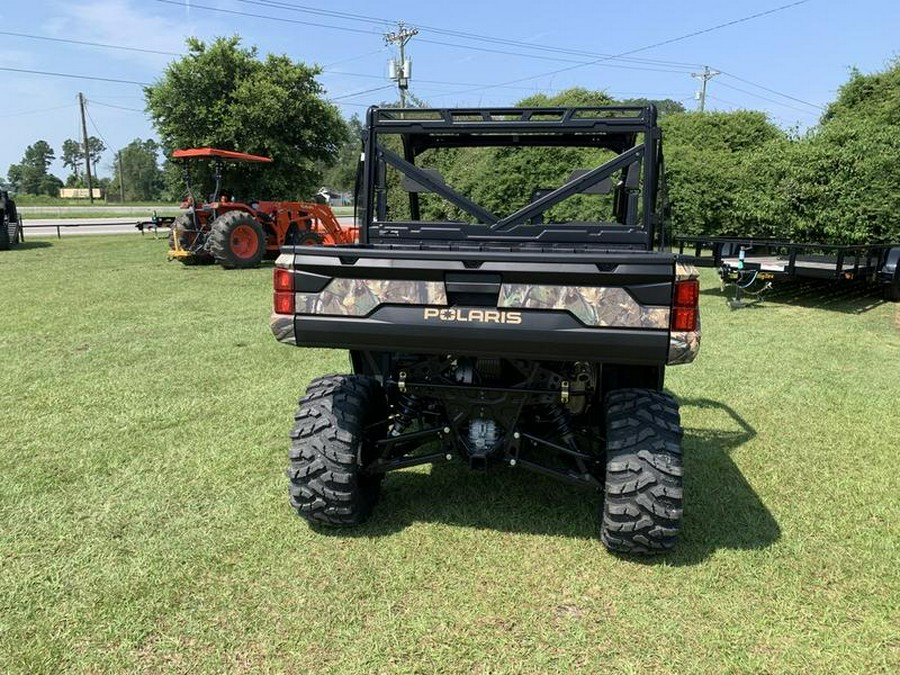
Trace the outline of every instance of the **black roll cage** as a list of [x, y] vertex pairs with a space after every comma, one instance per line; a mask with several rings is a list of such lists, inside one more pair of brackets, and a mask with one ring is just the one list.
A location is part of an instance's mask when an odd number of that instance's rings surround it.
[[[637, 165], [643, 170], [640, 218], [636, 217], [637, 203], [626, 205], [630, 213], [626, 223], [598, 223], [598, 228], [639, 230], [646, 249], [650, 249], [656, 240], [656, 228], [663, 222], [657, 208], [662, 162], [661, 134], [654, 105], [626, 106], [473, 109], [469, 108], [405, 109], [371, 107], [368, 111], [364, 144], [359, 216], [361, 244], [369, 243], [369, 227], [385, 222], [385, 168], [388, 164], [428, 191], [435, 193], [477, 220], [482, 225], [479, 236], [511, 232], [571, 196], [583, 192], [609, 178], [616, 172]], [[561, 186], [546, 193], [511, 214], [498, 216], [456, 191], [431, 173], [415, 165], [416, 158], [428, 149], [457, 147], [579, 147], [604, 149], [617, 153], [616, 157], [573, 178]], [[379, 140], [382, 135], [398, 135], [402, 141], [403, 157], [387, 148]], [[411, 190], [409, 196], [412, 221], [419, 221], [419, 194]], [[420, 229], [428, 229], [428, 224], [415, 222]]]

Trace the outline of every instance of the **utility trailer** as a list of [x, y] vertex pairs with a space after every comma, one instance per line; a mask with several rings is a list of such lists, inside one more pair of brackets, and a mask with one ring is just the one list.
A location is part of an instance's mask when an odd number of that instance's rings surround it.
[[[292, 507], [315, 526], [354, 526], [369, 517], [385, 474], [408, 467], [457, 461], [477, 470], [508, 469], [545, 475], [602, 494], [598, 511], [601, 540], [611, 551], [654, 554], [674, 547], [682, 518], [682, 433], [677, 400], [663, 388], [665, 367], [694, 360], [700, 340], [698, 272], [655, 244], [662, 239], [662, 211], [658, 197], [662, 180], [661, 135], [654, 106], [593, 108], [369, 109], [360, 180], [360, 243], [327, 247], [284, 246], [275, 266], [272, 329], [278, 341], [297, 346], [349, 349], [351, 372], [314, 379], [309, 385], [294, 419], [288, 476]], [[462, 184], [467, 178], [444, 179], [436, 167], [453, 159], [484, 164], [494, 170], [497, 186]], [[502, 160], [530, 167], [544, 159], [553, 171], [521, 172]], [[501, 205], [485, 206], [503, 185], [510, 199]]]
[[[779, 282], [790, 280], [812, 280], [842, 283], [855, 281], [878, 284], [884, 287], [886, 299], [900, 302], [900, 244], [839, 245], [789, 242], [765, 239], [719, 237], [685, 237], [676, 237], [675, 242], [682, 257], [698, 266], [716, 267], [723, 284], [735, 287], [735, 299], [731, 302], [740, 304], [743, 295], [758, 295]], [[686, 250], [694, 254], [685, 255]]]

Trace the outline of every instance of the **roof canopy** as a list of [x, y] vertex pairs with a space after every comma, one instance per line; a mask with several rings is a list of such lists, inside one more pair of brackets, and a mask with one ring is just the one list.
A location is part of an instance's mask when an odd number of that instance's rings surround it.
[[234, 161], [253, 162], [261, 162], [265, 163], [274, 161], [267, 157], [207, 147], [203, 148], [180, 149], [173, 152], [172, 157], [177, 159], [184, 158], [220, 158]]

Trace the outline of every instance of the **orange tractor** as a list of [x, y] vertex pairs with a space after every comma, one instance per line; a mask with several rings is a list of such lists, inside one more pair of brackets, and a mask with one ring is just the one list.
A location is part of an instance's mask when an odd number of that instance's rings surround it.
[[[271, 162], [272, 158], [211, 148], [195, 148], [173, 151], [172, 158], [184, 160], [184, 172], [189, 196], [182, 206], [190, 211], [172, 220], [169, 241], [169, 258], [179, 260], [185, 264], [216, 262], [227, 268], [245, 268], [257, 266], [266, 254], [276, 257], [282, 245], [331, 245], [356, 243], [359, 228], [341, 226], [328, 204], [312, 202], [258, 201], [243, 202], [235, 201], [232, 195], [222, 189], [222, 173], [225, 162]], [[214, 163], [215, 189], [209, 201], [198, 206], [192, 196], [188, 160], [210, 158]]]

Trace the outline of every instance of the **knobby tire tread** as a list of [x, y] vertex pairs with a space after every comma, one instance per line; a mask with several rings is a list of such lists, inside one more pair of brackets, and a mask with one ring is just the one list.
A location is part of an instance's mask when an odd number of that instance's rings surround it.
[[[266, 251], [266, 239], [264, 230], [255, 218], [243, 211], [233, 210], [220, 215], [211, 225], [207, 243], [208, 249], [215, 261], [223, 267], [239, 269], [257, 267], [262, 260]], [[258, 240], [258, 251], [252, 258], [239, 258], [231, 249], [231, 236], [233, 229], [241, 224], [250, 225], [256, 232]]]
[[605, 489], [601, 518], [601, 541], [612, 551], [628, 554], [654, 554], [672, 550], [680, 530], [683, 507], [682, 431], [677, 401], [667, 393], [645, 389], [623, 389], [609, 392], [606, 402], [607, 459]]
[[300, 401], [291, 435], [290, 464], [288, 470], [290, 502], [299, 515], [316, 525], [343, 527], [356, 525], [364, 521], [370, 514], [380, 491], [381, 477], [362, 474], [358, 457], [367, 418], [380, 410], [381, 388], [373, 378], [356, 375], [332, 375], [312, 380]]

